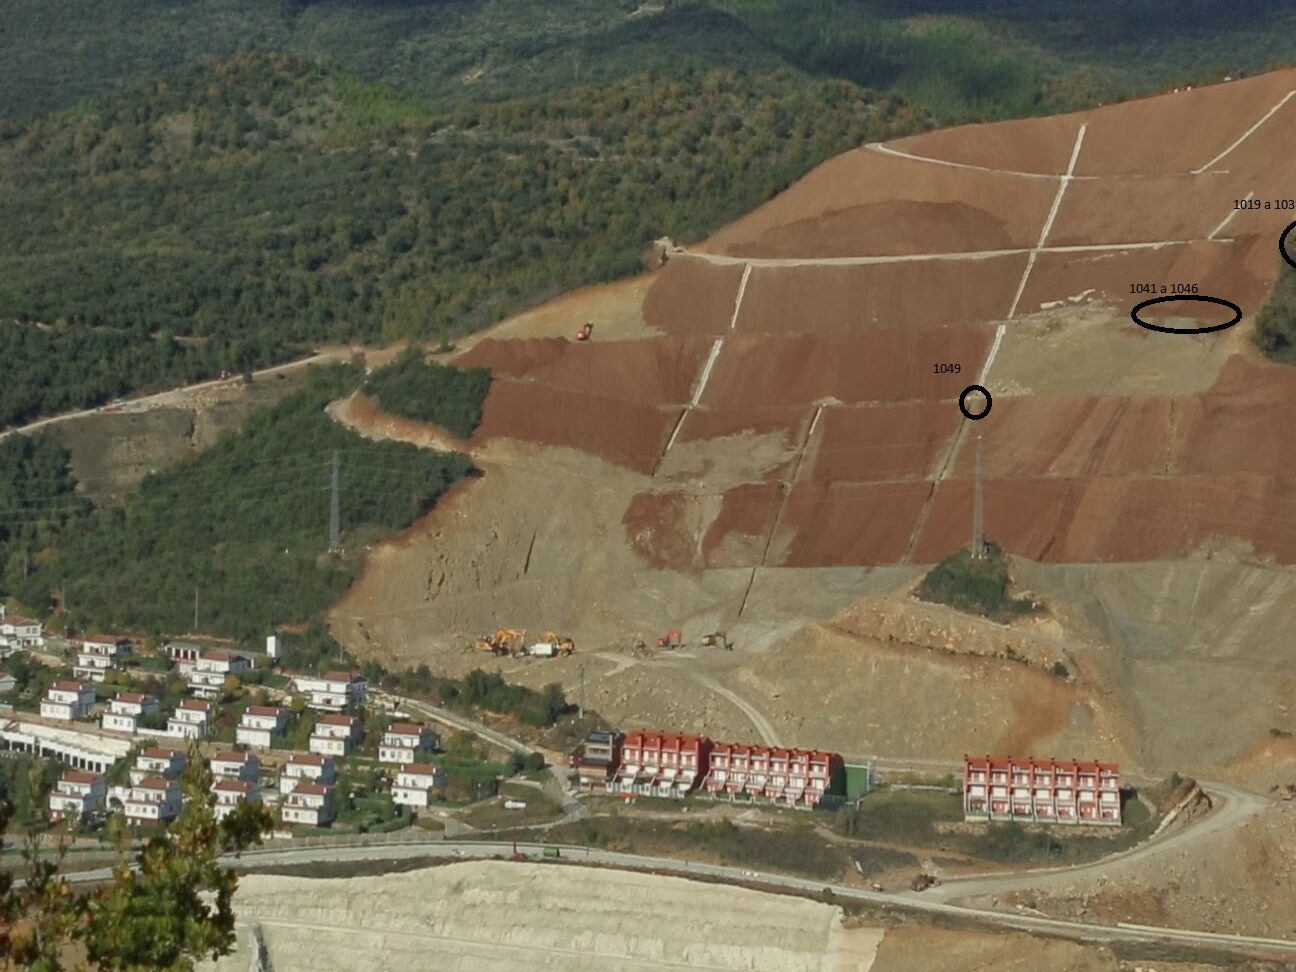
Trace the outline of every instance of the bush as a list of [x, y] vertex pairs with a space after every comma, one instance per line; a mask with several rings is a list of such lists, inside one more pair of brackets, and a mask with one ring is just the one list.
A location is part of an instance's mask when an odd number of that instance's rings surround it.
[[1026, 613], [1035, 610], [1035, 605], [1027, 599], [1014, 599], [1008, 595], [1009, 579], [1007, 557], [997, 544], [987, 543], [985, 557], [977, 559], [972, 556], [970, 549], [965, 547], [943, 560], [927, 574], [917, 591], [917, 596], [924, 600], [948, 605], [958, 610], [990, 617]]
[[364, 390], [375, 398], [384, 410], [392, 414], [438, 425], [461, 439], [469, 438], [481, 419], [481, 408], [490, 384], [490, 372], [483, 368], [463, 369], [428, 361], [418, 349], [409, 348], [391, 364], [374, 372], [365, 383]]
[[[1286, 364], [1296, 364], [1296, 272], [1284, 263], [1270, 299], [1257, 317], [1256, 328], [1253, 340], [1260, 351], [1272, 360]], [[1288, 245], [1296, 249], [1296, 241]]]

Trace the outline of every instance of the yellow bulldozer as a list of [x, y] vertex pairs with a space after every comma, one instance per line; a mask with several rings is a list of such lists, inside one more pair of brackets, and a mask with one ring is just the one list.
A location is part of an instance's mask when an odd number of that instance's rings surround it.
[[474, 646], [475, 651], [486, 652], [497, 656], [517, 654], [522, 650], [525, 640], [525, 631], [513, 629], [499, 629], [493, 634], [484, 634], [475, 639]]

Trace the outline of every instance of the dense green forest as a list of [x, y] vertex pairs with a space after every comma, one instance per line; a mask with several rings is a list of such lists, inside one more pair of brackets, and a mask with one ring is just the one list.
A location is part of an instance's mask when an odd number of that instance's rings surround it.
[[[158, 635], [192, 630], [195, 591], [199, 592], [199, 628], [204, 631], [247, 639], [261, 637], [279, 623], [304, 623], [317, 616], [341, 594], [359, 569], [365, 543], [405, 526], [427, 510], [450, 485], [470, 471], [467, 457], [423, 451], [404, 443], [368, 443], [330, 420], [322, 409], [328, 401], [352, 391], [360, 383], [360, 370], [349, 365], [311, 371], [306, 388], [248, 421], [245, 427], [199, 456], [171, 470], [147, 478], [121, 509], [77, 510], [66, 471], [66, 455], [48, 441], [19, 438], [3, 444], [6, 451], [28, 449], [28, 464], [44, 470], [40, 504], [23, 507], [21, 494], [12, 512], [0, 511], [0, 556], [8, 566], [5, 586], [25, 604], [44, 607], [58, 594], [66, 595], [67, 621], [73, 628], [118, 628]], [[331, 461], [339, 456], [341, 556], [328, 556]], [[21, 558], [28, 555], [28, 576], [22, 577]]]
[[1283, 262], [1279, 269], [1279, 277], [1268, 301], [1257, 317], [1254, 341], [1263, 354], [1276, 361], [1287, 364], [1296, 364], [1296, 271]]
[[1252, 72], [1296, 59], [1296, 3], [1281, 0], [961, 0], [566, 0], [246, 0], [9, 0], [0, 7], [0, 36], [8, 41], [0, 67], [0, 116], [25, 117], [66, 107], [208, 57], [294, 52], [445, 107], [613, 82], [647, 70], [676, 73], [689, 69], [735, 68], [764, 72], [787, 66], [805, 77], [843, 78], [903, 95], [948, 122], [1067, 108], [1221, 76], [1225, 70], [1243, 66]]
[[964, 547], [947, 557], [929, 571], [916, 591], [920, 599], [948, 605], [960, 611], [998, 618], [1030, 613], [1038, 608], [1034, 601], [1011, 596], [1008, 559], [1001, 547], [993, 543], [987, 543], [985, 557], [973, 558], [970, 548]]
[[489, 388], [491, 378], [489, 370], [484, 368], [463, 369], [429, 361], [419, 349], [412, 348], [405, 351], [391, 364], [372, 373], [365, 382], [364, 391], [374, 397], [383, 409], [389, 413], [439, 425], [461, 439], [469, 438], [481, 419], [482, 405]]
[[[0, 123], [0, 315], [24, 335], [61, 333], [64, 344], [106, 342], [111, 328], [133, 336], [137, 350], [113, 360], [114, 393], [151, 384], [194, 364], [152, 347], [142, 336], [163, 333], [212, 342], [207, 358], [243, 366], [278, 356], [279, 342], [370, 341], [464, 333], [563, 290], [635, 272], [650, 241], [664, 234], [690, 241], [757, 205], [823, 159], [864, 141], [922, 128], [928, 122], [894, 99], [879, 99], [844, 82], [803, 82], [790, 73], [686, 72], [674, 78], [639, 76], [606, 86], [437, 113], [424, 104], [294, 58], [249, 58], [193, 69], [69, 111], [24, 123]], [[75, 364], [60, 364], [57, 355], [35, 355], [26, 362], [31, 386], [46, 388], [44, 402], [18, 396], [8, 420], [72, 402], [96, 400], [82, 374], [110, 355], [77, 352]]]

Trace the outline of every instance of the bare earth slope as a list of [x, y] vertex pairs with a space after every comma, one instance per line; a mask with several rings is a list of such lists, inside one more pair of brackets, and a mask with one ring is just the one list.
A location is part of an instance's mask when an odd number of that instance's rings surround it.
[[[1235, 209], [1237, 199], [1282, 200], [1296, 181], [1296, 70], [1059, 117], [940, 131], [845, 153], [654, 274], [572, 295], [502, 325], [460, 357], [496, 371], [481, 427], [468, 446], [484, 473], [403, 537], [380, 550], [331, 618], [340, 637], [357, 652], [459, 672], [483, 661], [462, 651], [471, 635], [501, 626], [564, 630], [579, 643], [575, 660], [502, 662], [512, 677], [534, 684], [573, 681], [586, 662], [592, 703], [614, 718], [753, 733], [846, 751], [949, 759], [988, 746], [1109, 753], [1151, 770], [1229, 765], [1295, 717], [1286, 703], [1296, 671], [1277, 622], [1296, 595], [1296, 458], [1279, 417], [1296, 407], [1296, 372], [1260, 360], [1250, 348], [1250, 329], [1281, 268], [1276, 243], [1291, 211]], [[919, 572], [966, 542], [970, 529], [975, 444], [984, 450], [986, 531], [1012, 553], [1059, 618], [1055, 660], [1028, 664], [926, 635], [902, 642], [840, 623], [862, 596], [881, 593], [901, 604]], [[1199, 337], [1150, 333], [1129, 320], [1138, 285], [1184, 285], [1240, 305], [1241, 324]], [[1148, 310], [1149, 318], [1195, 326], [1217, 322], [1219, 307], [1182, 301]], [[670, 658], [637, 659], [629, 646], [681, 627], [691, 647]], [[995, 395], [992, 413], [977, 423], [959, 416], [957, 396], [975, 381]], [[355, 407], [339, 417], [368, 433], [430, 438]], [[726, 629], [737, 650], [719, 654], [696, 646], [700, 634]], [[708, 678], [767, 716], [766, 729], [706, 684]], [[587, 319], [595, 324], [590, 343], [570, 340]], [[1074, 680], [1046, 674], [1057, 661]]]

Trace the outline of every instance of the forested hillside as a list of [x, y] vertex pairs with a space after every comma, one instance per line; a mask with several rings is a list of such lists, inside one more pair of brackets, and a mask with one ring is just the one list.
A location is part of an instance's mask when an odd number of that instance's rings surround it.
[[[311, 372], [306, 389], [250, 420], [243, 430], [173, 470], [147, 478], [121, 509], [94, 509], [74, 495], [65, 452], [49, 440], [18, 437], [0, 443], [0, 503], [0, 564], [6, 565], [0, 589], [41, 612], [54, 598], [65, 595], [72, 626], [175, 634], [193, 629], [194, 593], [199, 592], [199, 629], [252, 640], [279, 623], [304, 623], [317, 616], [348, 586], [361, 562], [365, 545], [411, 523], [471, 467], [466, 457], [430, 452], [402, 443], [365, 441], [328, 419], [324, 404], [355, 389], [362, 377], [355, 367], [336, 366]], [[339, 456], [339, 507], [344, 555], [328, 557], [331, 457]]]
[[[646, 245], [663, 234], [692, 241], [760, 203], [818, 162], [858, 143], [923, 128], [927, 121], [894, 99], [878, 99], [844, 82], [803, 82], [786, 72], [759, 76], [730, 71], [690, 72], [671, 78], [639, 76], [606, 86], [437, 113], [424, 104], [293, 58], [249, 58], [189, 70], [102, 101], [0, 130], [0, 319], [52, 325], [57, 332], [114, 328], [138, 343], [155, 334], [202, 337], [211, 360], [260, 363], [279, 355], [281, 342], [375, 341], [466, 332], [564, 290], [637, 271]], [[42, 401], [26, 393], [0, 414], [0, 422], [96, 400], [96, 383], [82, 380], [101, 355], [77, 353], [68, 364], [53, 353], [26, 354], [29, 385], [45, 389]], [[187, 370], [186, 362], [157, 365], [153, 352], [122, 358], [112, 370], [119, 382], [97, 399]]]

